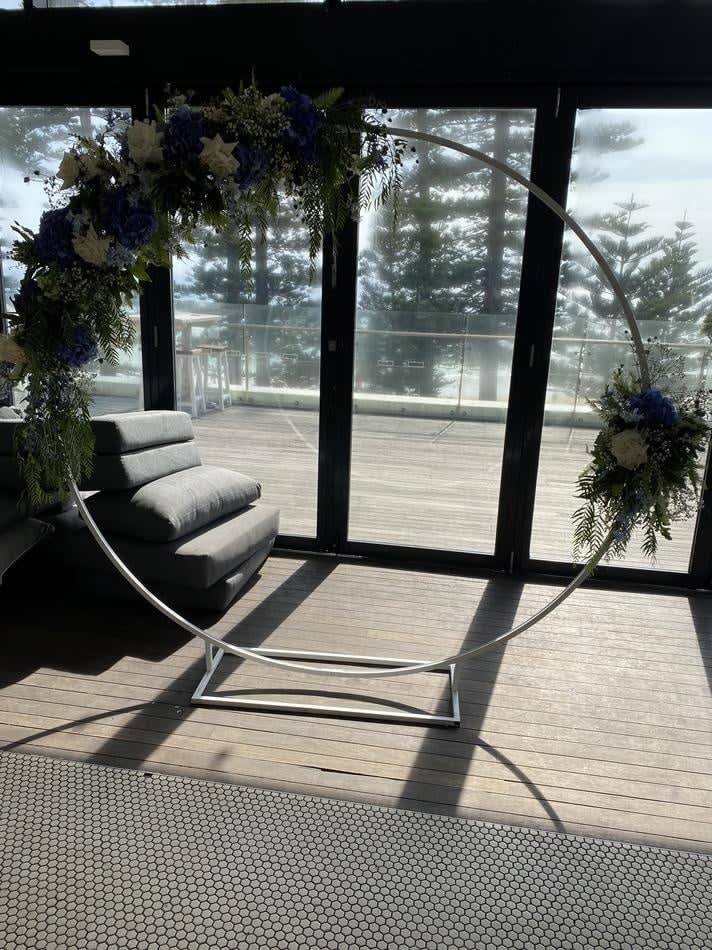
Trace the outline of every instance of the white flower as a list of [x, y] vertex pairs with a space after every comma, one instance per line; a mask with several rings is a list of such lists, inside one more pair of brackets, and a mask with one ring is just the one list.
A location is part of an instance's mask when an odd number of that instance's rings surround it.
[[147, 122], [136, 121], [127, 131], [127, 139], [129, 155], [137, 164], [158, 163], [162, 161], [163, 155], [161, 144], [162, 134], [157, 131], [155, 121]]
[[232, 153], [237, 142], [228, 143], [224, 142], [218, 133], [213, 139], [202, 137], [203, 149], [200, 154], [200, 160], [216, 177], [227, 177], [234, 174], [239, 167], [239, 163]]
[[77, 182], [80, 172], [80, 164], [75, 154], [67, 150], [64, 154], [57, 173], [57, 177], [63, 181], [62, 189], [70, 188]]
[[101, 238], [97, 235], [93, 225], [90, 225], [85, 235], [73, 239], [73, 246], [77, 254], [87, 262], [96, 266], [103, 266], [106, 262], [107, 254], [112, 241], [111, 237]]
[[636, 468], [647, 461], [647, 444], [639, 432], [635, 430], [624, 430], [612, 436], [610, 441], [612, 453], [620, 465], [624, 468], [631, 470]]

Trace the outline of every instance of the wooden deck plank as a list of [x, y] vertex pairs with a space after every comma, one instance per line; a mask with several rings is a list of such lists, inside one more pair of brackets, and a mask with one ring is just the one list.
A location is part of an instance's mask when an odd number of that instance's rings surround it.
[[[84, 759], [467, 816], [712, 851], [712, 598], [706, 595], [631, 593], [585, 588], [544, 623], [504, 649], [462, 667], [463, 723], [459, 730], [191, 707], [188, 703], [200, 671], [202, 648], [145, 607], [74, 599], [69, 591], [52, 593], [28, 610], [26, 600], [3, 587], [3, 634], [0, 640], [0, 746]], [[451, 652], [504, 629], [543, 605], [556, 588], [543, 584], [522, 584], [290, 557], [272, 557], [258, 580], [222, 618], [201, 617], [213, 631], [241, 643], [414, 656]], [[232, 683], [248, 689], [302, 687], [303, 681], [241, 663]], [[413, 702], [414, 685], [402, 679], [372, 682], [366, 689], [393, 701]], [[437, 677], [419, 677], [417, 700], [435, 703], [442, 689]]]
[[[447, 420], [356, 413], [353, 420], [350, 522], [350, 539], [485, 553], [493, 552], [504, 437], [504, 424], [466, 419]], [[281, 507], [283, 534], [312, 536], [315, 532], [318, 446], [318, 412], [294, 409], [287, 402], [282, 409], [237, 404], [221, 412], [211, 412], [192, 421], [204, 461], [251, 473], [263, 483], [264, 499]], [[531, 553], [538, 558], [563, 561], [571, 559], [571, 515], [580, 502], [575, 497], [576, 479], [588, 461], [587, 448], [595, 437], [595, 430], [554, 426], [544, 429]], [[657, 568], [687, 572], [694, 527], [693, 520], [674, 525], [673, 540], [661, 542]], [[649, 566], [633, 544], [623, 562], [628, 566]]]

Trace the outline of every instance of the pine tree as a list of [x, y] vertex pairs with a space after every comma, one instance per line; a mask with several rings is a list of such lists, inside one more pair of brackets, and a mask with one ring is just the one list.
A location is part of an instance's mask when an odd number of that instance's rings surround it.
[[668, 342], [678, 342], [684, 339], [698, 340], [700, 335], [697, 326], [704, 318], [712, 303], [712, 268], [699, 267], [694, 227], [685, 214], [675, 225], [676, 229], [673, 237], [663, 239], [660, 250], [641, 270], [641, 277], [636, 304], [636, 313], [642, 319], [659, 321], [661, 325], [657, 329], [658, 336]]
[[[428, 336], [428, 332], [480, 332], [494, 335], [491, 347], [479, 346], [481, 398], [492, 398], [501, 346], [498, 336], [512, 332], [516, 307], [526, 194], [503, 175], [455, 152], [419, 142], [417, 146], [417, 164], [409, 169], [400, 198], [398, 229], [394, 232], [387, 210], [375, 217], [370, 243], [360, 254], [359, 308], [361, 329], [397, 331], [395, 336], [361, 335], [357, 381], [363, 388], [437, 396], [446, 380], [440, 367], [450, 364], [453, 376], [459, 372], [462, 341]], [[498, 112], [422, 109], [397, 113], [395, 124], [434, 133], [474, 146], [528, 171], [533, 116], [527, 112]], [[418, 330], [423, 336], [405, 335]]]
[[[240, 266], [240, 237], [238, 227], [228, 226], [218, 234], [208, 229], [202, 230], [190, 252], [193, 265], [187, 278], [175, 285], [176, 303], [221, 311], [228, 317], [227, 326], [223, 325], [220, 338], [236, 354], [245, 350], [251, 383], [257, 386], [309, 388], [319, 387], [319, 313], [315, 303], [318, 298], [320, 282], [318, 275], [310, 280], [306, 233], [285, 200], [281, 206], [278, 218], [263, 240], [255, 233], [251, 275], [245, 275]], [[233, 356], [232, 376], [237, 379], [242, 370]]]

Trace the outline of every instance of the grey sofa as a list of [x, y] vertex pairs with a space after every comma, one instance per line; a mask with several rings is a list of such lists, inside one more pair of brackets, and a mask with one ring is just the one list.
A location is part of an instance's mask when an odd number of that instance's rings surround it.
[[51, 532], [51, 527], [46, 521], [31, 517], [27, 508], [21, 499], [22, 480], [14, 454], [14, 437], [17, 425], [21, 424], [21, 419], [11, 407], [0, 406], [0, 585], [7, 570], [20, 558]]
[[[261, 485], [251, 477], [219, 467], [203, 465], [194, 439], [190, 416], [181, 412], [154, 411], [106, 415], [92, 420], [96, 443], [94, 473], [81, 488], [93, 492], [87, 503], [93, 517], [121, 559], [154, 593], [173, 606], [224, 610], [267, 558], [278, 532], [279, 511], [260, 502]], [[51, 519], [56, 533], [46, 546], [50, 554], [75, 567], [78, 579], [117, 595], [133, 593], [98, 548], [75, 508]]]

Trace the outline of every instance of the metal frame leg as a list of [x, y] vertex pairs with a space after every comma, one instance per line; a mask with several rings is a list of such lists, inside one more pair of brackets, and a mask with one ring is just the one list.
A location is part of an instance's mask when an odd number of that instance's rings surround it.
[[[426, 675], [447, 674], [450, 691], [450, 707], [448, 715], [439, 715], [402, 709], [393, 710], [366, 706], [342, 706], [327, 704], [306, 704], [232, 696], [222, 696], [207, 691], [210, 682], [225, 655], [223, 650], [214, 648], [211, 644], [205, 644], [205, 660], [206, 670], [191, 699], [193, 705], [217, 706], [240, 709], [396, 722], [429, 726], [455, 727], [460, 725], [461, 719], [457, 671], [457, 665], [453, 663], [428, 671]], [[263, 649], [253, 649], [254, 654], [277, 659], [294, 660], [315, 664], [314, 675], [318, 676], [323, 666], [360, 666], [377, 669], [388, 669], [419, 662], [414, 660], [352, 655], [320, 653], [307, 651]]]

